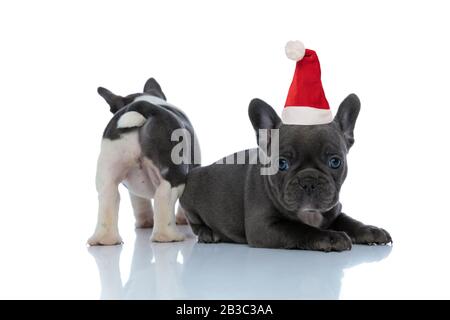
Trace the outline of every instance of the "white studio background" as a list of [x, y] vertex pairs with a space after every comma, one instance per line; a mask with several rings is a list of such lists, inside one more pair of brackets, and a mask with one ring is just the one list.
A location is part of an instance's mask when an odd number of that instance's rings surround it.
[[[341, 195], [345, 212], [365, 222], [385, 227], [394, 238], [393, 254], [377, 272], [391, 278], [392, 287], [369, 296], [358, 296], [343, 290], [342, 296], [366, 298], [450, 298], [448, 291], [449, 279], [443, 277], [450, 264], [447, 242], [450, 219], [448, 207], [450, 168], [449, 128], [450, 104], [449, 100], [450, 48], [448, 37], [450, 8], [446, 1], [183, 1], [21, 1], [0, 2], [0, 134], [1, 138], [0, 233], [2, 240], [0, 256], [0, 297], [79, 297], [85, 282], [98, 279], [85, 279], [83, 272], [87, 267], [80, 255], [80, 266], [72, 264], [71, 248], [82, 247], [95, 225], [97, 208], [94, 178], [102, 131], [111, 117], [108, 106], [96, 93], [96, 87], [103, 86], [122, 96], [141, 91], [147, 78], [155, 77], [171, 102], [185, 111], [193, 122], [200, 141], [203, 163], [208, 164], [232, 152], [255, 146], [256, 142], [247, 114], [248, 102], [255, 97], [262, 98], [281, 113], [296, 64], [285, 57], [284, 46], [287, 40], [298, 39], [319, 54], [325, 92], [334, 112], [348, 93], [357, 93], [363, 103], [355, 134], [356, 143], [349, 155], [349, 174]], [[132, 211], [123, 192], [120, 219], [120, 230], [133, 227]], [[363, 278], [356, 272], [349, 274], [355, 290], [376, 280]], [[66, 275], [67, 260], [77, 272]], [[56, 265], [48, 263], [53, 255], [61, 257]], [[73, 293], [61, 293], [64, 286], [71, 286]], [[24, 281], [36, 284], [25, 289]]]

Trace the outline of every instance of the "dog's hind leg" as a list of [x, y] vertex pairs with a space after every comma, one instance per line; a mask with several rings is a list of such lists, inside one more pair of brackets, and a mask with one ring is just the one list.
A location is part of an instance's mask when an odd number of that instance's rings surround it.
[[88, 245], [114, 245], [122, 243], [122, 240], [119, 234], [118, 225], [118, 214], [120, 201], [120, 197], [118, 189], [118, 183], [111, 180], [103, 183], [98, 188], [98, 194], [99, 204], [97, 225], [94, 233], [88, 241]]
[[204, 224], [200, 224], [196, 225], [191, 223], [191, 227], [193, 231], [197, 236], [198, 242], [201, 243], [216, 243], [221, 242], [221, 237], [211, 229], [205, 225]]
[[180, 241], [184, 240], [184, 235], [177, 230], [175, 218], [175, 204], [177, 200], [182, 193], [184, 185], [181, 185], [177, 187], [172, 187], [170, 183], [165, 179], [161, 179], [160, 183], [156, 190], [154, 198], [155, 208], [154, 223], [154, 227], [151, 240], [157, 242], [167, 242]]
[[122, 243], [118, 228], [118, 215], [120, 200], [118, 185], [126, 176], [129, 170], [135, 163], [139, 153], [136, 133], [129, 133], [116, 140], [107, 139], [103, 139], [99, 158], [97, 163], [96, 184], [98, 195], [99, 204], [97, 225], [94, 233], [88, 241], [88, 245], [113, 245]]
[[133, 194], [133, 193], [129, 192], [130, 198], [134, 213], [135, 217], [135, 228], [152, 228], [154, 223], [153, 216], [154, 215], [151, 200], [143, 198]]
[[186, 217], [188, 218], [189, 224], [193, 232], [197, 237], [198, 243], [217, 243], [222, 241], [221, 237], [205, 224], [197, 213], [192, 210], [189, 211], [185, 210]]

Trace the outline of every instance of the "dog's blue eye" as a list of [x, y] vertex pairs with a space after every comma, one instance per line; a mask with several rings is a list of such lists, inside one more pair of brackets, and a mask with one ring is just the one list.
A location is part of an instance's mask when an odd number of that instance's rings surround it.
[[281, 158], [279, 160], [279, 169], [280, 171], [284, 171], [288, 170], [289, 166], [289, 163], [287, 159]]
[[329, 160], [328, 164], [330, 168], [334, 169], [338, 169], [341, 165], [342, 162], [340, 158], [336, 157], [331, 157]]

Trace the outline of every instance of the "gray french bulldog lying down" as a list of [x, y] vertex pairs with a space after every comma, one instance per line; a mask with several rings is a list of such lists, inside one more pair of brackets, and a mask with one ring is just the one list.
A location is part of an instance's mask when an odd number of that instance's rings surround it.
[[[261, 168], [265, 165], [258, 161], [255, 165], [251, 158], [256, 154], [255, 150], [245, 150], [246, 164], [213, 164], [209, 166], [195, 168], [189, 173], [183, 195], [180, 200], [182, 206], [186, 211], [189, 222], [199, 242], [210, 243], [223, 242], [246, 243], [253, 247], [337, 251], [349, 250], [353, 244], [387, 244], [392, 242], [391, 236], [383, 229], [361, 223], [342, 212], [339, 200], [339, 192], [347, 174], [347, 165], [346, 156], [354, 141], [353, 131], [360, 108], [360, 101], [356, 95], [351, 94], [341, 104], [337, 114], [332, 122], [319, 125], [285, 125], [270, 105], [259, 99], [252, 100], [249, 107], [249, 117], [258, 136], [260, 129], [279, 129], [279, 154], [276, 159], [269, 158], [279, 165], [276, 174], [262, 175]], [[269, 131], [265, 142], [268, 146], [273, 131]]]

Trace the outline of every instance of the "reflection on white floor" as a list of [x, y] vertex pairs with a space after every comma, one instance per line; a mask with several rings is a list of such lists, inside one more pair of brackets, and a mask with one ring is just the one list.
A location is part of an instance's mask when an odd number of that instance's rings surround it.
[[[227, 244], [198, 244], [193, 237], [183, 242], [173, 243], [153, 243], [149, 241], [151, 230], [136, 230], [136, 236], [128, 279], [122, 279], [120, 258], [123, 246], [101, 247], [89, 247], [88, 251], [94, 258], [98, 268], [101, 291], [98, 296], [102, 299], [316, 299], [336, 299], [340, 297], [342, 279], [344, 275], [344, 270], [354, 268], [363, 263], [371, 263], [385, 259], [391, 252], [392, 246], [354, 246], [351, 251], [339, 253], [327, 253], [291, 250], [255, 249], [245, 245]], [[184, 233], [190, 233], [189, 229], [185, 226]]]

